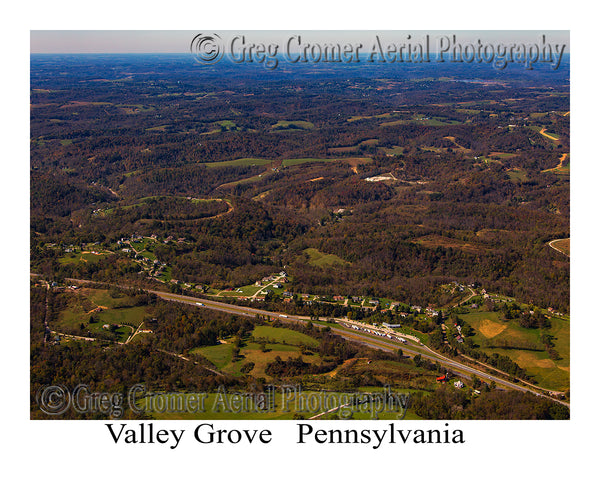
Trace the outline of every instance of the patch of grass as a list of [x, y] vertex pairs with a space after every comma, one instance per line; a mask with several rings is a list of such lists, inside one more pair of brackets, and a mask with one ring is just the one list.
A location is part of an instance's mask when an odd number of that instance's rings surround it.
[[308, 121], [296, 120], [292, 121], [280, 120], [275, 124], [270, 127], [274, 130], [309, 130], [314, 128], [314, 124]]
[[[507, 322], [501, 321], [497, 312], [475, 312], [459, 316], [475, 329], [476, 333], [473, 339], [476, 344], [485, 345], [486, 340], [501, 345], [505, 342], [509, 345], [529, 345], [534, 346], [540, 350], [512, 348], [481, 348], [488, 355], [495, 353], [509, 357], [530, 374], [538, 383], [540, 387], [555, 390], [566, 390], [569, 386], [569, 356], [570, 346], [569, 321], [557, 318], [551, 318], [552, 327], [548, 330], [530, 329], [524, 328], [513, 321]], [[552, 360], [540, 341], [540, 333], [548, 333], [554, 337], [554, 348], [558, 353], [560, 359]]]
[[497, 157], [500, 159], [506, 159], [513, 158], [517, 156], [517, 154], [501, 152], [492, 152], [488, 155], [492, 158]]
[[158, 279], [163, 281], [164, 282], [168, 283], [171, 281], [172, 277], [172, 267], [168, 266], [164, 268], [164, 270], [157, 277]]
[[204, 347], [200, 347], [190, 350], [190, 354], [197, 355], [201, 355], [206, 358], [218, 368], [220, 369], [231, 363], [233, 356], [233, 344], [227, 343], [217, 345]]
[[383, 150], [386, 154], [391, 155], [402, 155], [404, 151], [404, 147], [398, 146], [394, 146], [391, 148], [383, 148]]
[[480, 113], [481, 111], [482, 110], [472, 109], [457, 109], [456, 112], [460, 113], [464, 113], [470, 115], [476, 115]]
[[218, 162], [204, 163], [200, 164], [209, 168], [213, 168], [235, 166], [254, 166], [256, 165], [261, 166], [269, 164], [273, 162], [274, 160], [259, 158], [240, 158], [240, 159]]
[[68, 255], [58, 258], [59, 263], [64, 264], [71, 264], [80, 262], [91, 263], [97, 263], [101, 259], [113, 253], [111, 252], [99, 252], [98, 254], [88, 253], [72, 253]]
[[257, 326], [254, 330], [252, 334], [256, 339], [260, 338], [264, 338], [273, 343], [285, 343], [291, 345], [303, 345], [316, 347], [319, 343], [318, 340], [297, 331], [284, 328], [278, 328], [262, 325], [264, 326]]
[[315, 355], [309, 356], [301, 356], [299, 347], [290, 345], [283, 345], [275, 343], [269, 343], [266, 345], [267, 351], [261, 351], [259, 345], [255, 343], [251, 343], [246, 347], [242, 348], [240, 352], [242, 359], [224, 368], [224, 371], [234, 374], [239, 371], [243, 363], [253, 362], [255, 367], [248, 373], [254, 377], [271, 378], [265, 371], [268, 364], [274, 362], [277, 356], [284, 361], [293, 358], [302, 357], [303, 361], [310, 363], [319, 363], [320, 357]]
[[528, 177], [526, 173], [523, 170], [515, 168], [507, 172], [508, 175], [511, 181], [516, 182], [524, 182], [528, 181]]
[[296, 158], [294, 159], [286, 159], [282, 161], [282, 166], [287, 167], [298, 165], [306, 163], [321, 162], [333, 162], [340, 161], [340, 159], [334, 159], [312, 158]]
[[126, 295], [113, 296], [109, 290], [99, 289], [82, 289], [80, 293], [89, 298], [95, 305], [110, 308], [114, 308], [126, 306], [131, 304], [131, 298]]
[[144, 320], [146, 313], [146, 309], [141, 306], [139, 307], [124, 308], [103, 310], [97, 314], [100, 324], [131, 324], [137, 326]]
[[242, 291], [242, 295], [246, 296], [250, 296], [254, 294], [263, 287], [252, 285], [249, 285], [240, 287], [238, 289]]
[[156, 126], [154, 127], [146, 128], [146, 131], [150, 131], [148, 132], [154, 131], [165, 132], [168, 127], [170, 127], [171, 126], [167, 124], [167, 125]]
[[308, 248], [302, 251], [310, 257], [308, 263], [314, 266], [323, 267], [334, 265], [350, 265], [350, 263], [333, 254], [326, 254], [321, 252], [315, 248]]

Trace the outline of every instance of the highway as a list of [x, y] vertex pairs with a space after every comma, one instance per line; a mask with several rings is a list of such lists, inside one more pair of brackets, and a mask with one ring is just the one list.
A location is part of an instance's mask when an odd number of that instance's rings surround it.
[[[335, 319], [337, 326], [329, 325], [332, 331], [344, 338], [351, 341], [389, 352], [395, 352], [400, 348], [406, 353], [413, 355], [419, 354], [424, 358], [445, 366], [464, 378], [470, 378], [474, 375], [478, 378], [487, 382], [494, 381], [498, 386], [524, 392], [528, 392], [540, 397], [543, 397], [566, 406], [570, 407], [569, 403], [554, 397], [534, 388], [512, 382], [449, 358], [435, 351], [424, 345], [408, 340], [406, 344], [387, 339], [383, 340], [379, 336], [366, 332], [346, 329], [339, 326], [339, 322], [348, 322], [344, 319]], [[212, 300], [148, 289], [147, 292], [152, 293], [165, 300], [177, 302], [227, 313], [252, 317], [259, 315], [277, 319], [283, 322], [290, 321], [307, 323], [311, 319], [309, 317], [273, 312], [256, 308], [234, 305]], [[77, 283], [90, 283], [86, 280], [67, 278], [66, 281]], [[93, 282], [113, 286], [117, 286], [121, 288], [130, 288], [125, 285], [115, 285], [103, 282]], [[377, 330], [377, 328], [369, 326], [369, 330]]]
[[[474, 375], [487, 382], [494, 381], [498, 386], [529, 393], [546, 398], [569, 407], [569, 403], [543, 393], [533, 388], [511, 382], [502, 378], [458, 362], [434, 351], [424, 345], [419, 345], [410, 340], [405, 344], [388, 339], [384, 340], [380, 337], [366, 332], [349, 330], [339, 327], [339, 322], [344, 322], [344, 319], [336, 319], [338, 326], [329, 325], [332, 331], [348, 340], [389, 352], [396, 352], [399, 347], [405, 352], [414, 356], [418, 354], [422, 357], [445, 366], [454, 372], [466, 378], [470, 378]], [[308, 322], [310, 317], [285, 314], [249, 307], [235, 305], [204, 299], [152, 290], [147, 290], [165, 300], [173, 301], [233, 314], [255, 317], [257, 315], [265, 316], [283, 321]], [[371, 326], [371, 330], [377, 330]]]

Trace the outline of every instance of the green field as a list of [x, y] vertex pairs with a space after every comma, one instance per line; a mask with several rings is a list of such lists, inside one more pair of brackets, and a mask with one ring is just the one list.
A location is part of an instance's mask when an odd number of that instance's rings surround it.
[[96, 263], [103, 258], [107, 256], [112, 254], [112, 252], [99, 252], [95, 254], [88, 252], [83, 253], [71, 253], [59, 258], [58, 261], [62, 264], [71, 264], [80, 262], [91, 263]]
[[[61, 333], [72, 333], [86, 337], [87, 331], [94, 333], [106, 333], [103, 325], [129, 325], [136, 327], [140, 325], [148, 315], [146, 307], [140, 306], [132, 306], [132, 297], [124, 296], [112, 296], [108, 290], [82, 289], [78, 293], [70, 296], [68, 307], [61, 311], [57, 322], [52, 324], [51, 328]], [[133, 331], [129, 326], [123, 326], [116, 329], [117, 341], [125, 341]], [[90, 323], [91, 316], [96, 319], [95, 323]], [[84, 324], [84, 330], [80, 329], [80, 324]]]
[[358, 115], [350, 117], [346, 120], [349, 122], [353, 122], [361, 120], [370, 119], [376, 118], [379, 119], [394, 117], [398, 115], [397, 112], [387, 112], [389, 113], [377, 114], [379, 115], [366, 116]]
[[258, 158], [240, 158], [240, 159], [218, 162], [204, 163], [200, 163], [208, 168], [213, 168], [234, 166], [254, 166], [256, 165], [261, 166], [269, 164], [273, 162], [274, 160]]
[[121, 308], [131, 305], [131, 297], [123, 294], [117, 294], [108, 290], [102, 289], [87, 289], [85, 288], [80, 290], [81, 294], [87, 297], [97, 306], [101, 306], [104, 308]]
[[267, 326], [257, 326], [254, 330], [252, 334], [255, 339], [265, 339], [270, 342], [277, 343], [281, 343], [298, 346], [303, 345], [316, 347], [320, 343], [315, 339], [297, 331], [284, 328], [278, 328]]
[[251, 296], [253, 295], [262, 288], [261, 286], [249, 285], [248, 286], [244, 286], [237, 288], [242, 292], [241, 294], [245, 296]]
[[428, 126], [438, 126], [455, 125], [463, 123], [455, 120], [449, 120], [443, 117], [424, 117], [419, 115], [415, 115], [412, 119], [408, 120], [399, 120], [387, 122], [384, 122], [379, 125], [382, 127], [387, 127], [412, 123], [416, 123]]
[[350, 263], [333, 254], [326, 254], [321, 252], [315, 248], [308, 248], [303, 251], [309, 258], [308, 263], [314, 266], [323, 267], [334, 265], [350, 265]]
[[229, 343], [224, 343], [217, 345], [204, 347], [200, 347], [190, 350], [190, 354], [199, 354], [206, 358], [214, 365], [218, 368], [222, 368], [230, 363], [233, 358], [233, 344]]
[[[458, 316], [473, 327], [477, 333], [472, 338], [475, 343], [481, 345], [484, 352], [490, 356], [494, 353], [507, 356], [528, 372], [538, 383], [543, 388], [563, 391], [569, 388], [569, 358], [570, 344], [569, 321], [551, 317], [552, 328], [546, 330], [523, 328], [514, 321], [506, 322], [500, 319], [499, 313], [493, 312], [476, 312]], [[547, 333], [554, 336], [555, 349], [560, 356], [560, 360], [551, 360], [540, 339], [540, 333]], [[504, 349], [503, 345], [512, 346]], [[518, 348], [527, 346], [531, 348]]]
[[314, 128], [314, 124], [312, 122], [299, 120], [288, 121], [284, 120], [280, 120], [275, 124], [270, 127], [274, 130], [309, 130]]
[[99, 323], [106, 324], [121, 324], [139, 326], [146, 316], [146, 311], [145, 307], [139, 306], [140, 307], [135, 307], [115, 309], [108, 309], [98, 313]]
[[282, 163], [283, 167], [288, 167], [302, 164], [306, 163], [321, 162], [333, 162], [340, 161], [340, 159], [334, 158], [329, 159], [317, 158], [296, 158], [292, 159], [284, 159]]
[[224, 341], [228, 342], [212, 346], [200, 347], [190, 350], [190, 355], [201, 355], [222, 371], [235, 376], [245, 375], [240, 370], [246, 365], [252, 363], [253, 367], [247, 373], [255, 377], [271, 378], [265, 373], [265, 368], [278, 357], [284, 360], [301, 356], [304, 361], [310, 363], [321, 363], [321, 358], [317, 355], [308, 354], [301, 355], [301, 347], [317, 347], [319, 343], [316, 339], [296, 331], [284, 328], [278, 328], [267, 326], [257, 326], [252, 334], [253, 340], [266, 341], [264, 349], [257, 341], [248, 341], [246, 344], [242, 343], [238, 358], [233, 358], [234, 345], [231, 338]]

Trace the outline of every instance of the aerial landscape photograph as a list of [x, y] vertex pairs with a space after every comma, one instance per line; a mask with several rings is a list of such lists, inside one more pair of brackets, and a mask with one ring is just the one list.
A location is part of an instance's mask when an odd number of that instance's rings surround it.
[[[179, 53], [140, 46], [134, 53], [94, 50], [96, 41], [117, 42], [136, 37], [131, 31], [31, 31], [29, 155], [29, 418], [33, 420], [385, 420], [569, 420], [571, 416], [570, 183], [571, 64], [568, 31], [361, 31], [295, 31], [137, 32], [143, 40], [178, 42]], [[53, 38], [80, 35], [78, 53], [51, 51]]]

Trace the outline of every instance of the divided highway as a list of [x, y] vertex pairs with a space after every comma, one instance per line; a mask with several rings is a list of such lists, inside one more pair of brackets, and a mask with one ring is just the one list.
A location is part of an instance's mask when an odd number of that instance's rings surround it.
[[[332, 331], [348, 340], [389, 352], [395, 352], [400, 347], [402, 351], [414, 356], [418, 354], [427, 359], [445, 366], [458, 375], [469, 378], [473, 375], [487, 382], [493, 381], [499, 386], [540, 396], [569, 407], [569, 403], [546, 394], [534, 388], [512, 382], [449, 358], [423, 345], [410, 340], [405, 344], [382, 338], [367, 332], [347, 329], [340, 327], [339, 322], [345, 323], [346, 319], [334, 319], [338, 322], [337, 326], [329, 325]], [[178, 302], [232, 314], [254, 317], [260, 315], [283, 321], [293, 321], [306, 323], [310, 321], [310, 317], [278, 313], [260, 309], [229, 304], [212, 300], [154, 290], [146, 290], [164, 300]], [[67, 281], [77, 283], [88, 283], [88, 280], [66, 278]], [[93, 282], [113, 286], [117, 286], [121, 288], [130, 288], [124, 285], [115, 285], [104, 282]]]
[[[436, 352], [424, 345], [419, 345], [409, 340], [409, 344], [397, 343], [391, 340], [383, 340], [377, 336], [366, 332], [349, 330], [335, 326], [330, 326], [332, 331], [350, 341], [361, 343], [371, 347], [394, 353], [399, 347], [404, 352], [414, 355], [420, 354], [422, 357], [445, 366], [461, 376], [469, 378], [473, 375], [487, 382], [493, 381], [498, 385], [503, 387], [530, 393], [547, 398], [568, 407], [569, 403], [540, 392], [535, 389], [508, 381], [500, 377], [479, 370], [471, 366], [460, 363]], [[152, 290], [147, 290], [165, 300], [174, 301], [197, 306], [201, 308], [207, 308], [233, 314], [251, 316], [261, 315], [286, 321], [308, 322], [310, 317], [285, 314], [249, 307], [235, 305], [204, 299]], [[336, 319], [337, 321], [345, 321], [342, 319]]]

